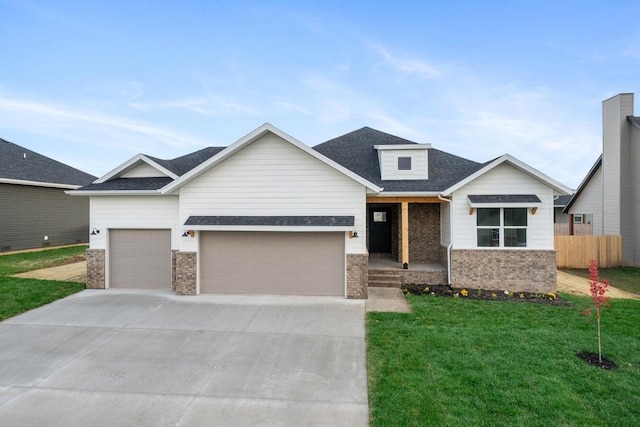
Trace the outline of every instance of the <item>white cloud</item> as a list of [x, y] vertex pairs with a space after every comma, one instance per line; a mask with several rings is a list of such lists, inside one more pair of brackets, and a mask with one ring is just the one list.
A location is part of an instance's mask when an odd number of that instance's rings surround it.
[[119, 146], [131, 149], [131, 147], [155, 147], [159, 143], [168, 147], [189, 147], [206, 145], [207, 141], [193, 135], [146, 123], [125, 118], [65, 105], [20, 99], [14, 99], [0, 95], [0, 125], [4, 128], [26, 130], [45, 135], [50, 134], [56, 137], [97, 145]]
[[416, 76], [425, 79], [432, 79], [441, 77], [442, 73], [440, 69], [425, 61], [417, 58], [412, 58], [406, 57], [402, 58], [393, 54], [386, 48], [380, 45], [370, 44], [370, 48], [371, 48], [382, 57], [382, 62], [377, 66], [382, 67], [388, 67], [398, 72], [403, 76]]

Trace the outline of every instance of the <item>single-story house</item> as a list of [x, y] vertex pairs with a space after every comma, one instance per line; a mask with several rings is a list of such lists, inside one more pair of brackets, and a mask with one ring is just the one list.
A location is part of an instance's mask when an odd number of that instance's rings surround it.
[[121, 287], [171, 289], [180, 294], [217, 293], [319, 295], [366, 298], [368, 284], [386, 274], [398, 282], [447, 283], [457, 287], [547, 292], [556, 291], [556, 260], [553, 222], [554, 196], [570, 193], [570, 189], [508, 154], [482, 164], [366, 127], [339, 137], [312, 148], [267, 123], [227, 147], [210, 147], [169, 161], [139, 154], [89, 185], [68, 193], [91, 198], [91, 241], [87, 252], [88, 288]]
[[69, 197], [64, 191], [78, 188], [91, 183], [96, 177], [0, 138], [0, 252], [89, 242], [89, 199]]
[[603, 139], [602, 152], [563, 211], [573, 218], [572, 222], [578, 227], [584, 225], [588, 226], [586, 234], [603, 235], [620, 235], [622, 239], [622, 264], [626, 266], [640, 267], [640, 234], [638, 230], [640, 219], [640, 117], [634, 115], [634, 93], [622, 93], [603, 101], [602, 130]]

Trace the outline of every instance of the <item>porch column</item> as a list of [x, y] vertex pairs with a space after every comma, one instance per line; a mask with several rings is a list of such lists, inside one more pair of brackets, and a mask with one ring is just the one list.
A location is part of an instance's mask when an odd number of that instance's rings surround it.
[[409, 237], [408, 214], [408, 202], [404, 201], [401, 204], [401, 252], [402, 252], [401, 256], [402, 260], [403, 268], [408, 268], [409, 260]]

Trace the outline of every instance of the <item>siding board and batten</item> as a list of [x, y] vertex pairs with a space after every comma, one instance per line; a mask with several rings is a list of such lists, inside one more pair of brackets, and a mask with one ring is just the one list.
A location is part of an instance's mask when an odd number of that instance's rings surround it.
[[[267, 134], [224, 161], [180, 188], [180, 216], [183, 223], [190, 215], [229, 216], [294, 216], [298, 215], [337, 216], [355, 216], [354, 230], [362, 237], [365, 233], [366, 188], [353, 180], [273, 134]], [[366, 253], [365, 238], [347, 239], [347, 253]]]
[[528, 208], [527, 249], [553, 249], [553, 190], [543, 183], [512, 166], [503, 163], [453, 193], [454, 248], [459, 249], [476, 249], [476, 229], [477, 231], [476, 210], [470, 216], [467, 195], [498, 194], [536, 194], [542, 202], [534, 216]]

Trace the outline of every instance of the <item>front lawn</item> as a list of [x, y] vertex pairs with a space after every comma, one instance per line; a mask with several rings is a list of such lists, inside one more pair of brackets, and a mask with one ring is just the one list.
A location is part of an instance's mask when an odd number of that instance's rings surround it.
[[412, 314], [372, 313], [367, 314], [367, 357], [369, 381], [369, 399], [372, 426], [512, 426], [549, 425], [572, 426], [635, 425], [640, 417], [640, 337], [637, 331], [640, 323], [640, 301], [616, 300], [602, 314], [603, 355], [616, 362], [620, 369], [609, 371], [591, 366], [575, 355], [582, 350], [597, 351], [596, 327], [593, 318], [583, 317], [580, 311], [590, 306], [590, 297], [563, 296], [575, 305], [566, 307], [527, 303], [471, 300], [460, 298], [407, 295], [413, 310]]
[[60, 265], [78, 260], [85, 252], [87, 246], [74, 246], [42, 251], [13, 254], [0, 256], [0, 321], [43, 305], [85, 289], [85, 285], [80, 283], [59, 281], [28, 279], [14, 278], [9, 275]]
[[[599, 275], [600, 279], [609, 279], [611, 286], [636, 294], [640, 295], [640, 268], [624, 267], [619, 268], [599, 268]], [[589, 278], [589, 269], [564, 269], [568, 273], [587, 278]]]

